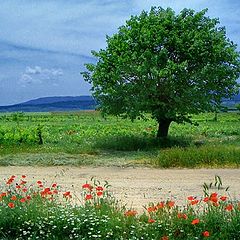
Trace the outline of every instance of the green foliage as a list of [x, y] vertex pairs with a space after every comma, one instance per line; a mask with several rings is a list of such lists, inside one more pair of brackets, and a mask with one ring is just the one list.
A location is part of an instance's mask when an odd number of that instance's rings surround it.
[[42, 132], [43, 126], [39, 125], [41, 124], [30, 126], [23, 126], [22, 122], [23, 123], [27, 121], [30, 121], [30, 116], [22, 112], [15, 112], [17, 113], [13, 113], [5, 115], [0, 115], [0, 121], [4, 122], [5, 124], [1, 124], [0, 131], [0, 144], [8, 145], [23, 144], [41, 144], [43, 143], [42, 136]]
[[41, 144], [41, 142], [39, 138], [39, 131], [39, 127], [23, 128], [18, 125], [19, 126], [8, 128], [0, 127], [0, 144], [12, 145], [19, 144], [33, 144], [33, 145], [37, 144]]
[[94, 95], [99, 102], [101, 111], [105, 114], [111, 114], [119, 116], [127, 116], [133, 119], [144, 116], [144, 113], [150, 113], [160, 125], [158, 136], [166, 137], [169, 125], [173, 121], [178, 122], [191, 122], [190, 114], [195, 114], [219, 108], [223, 97], [227, 98], [238, 92], [236, 80], [239, 76], [240, 70], [239, 54], [234, 44], [226, 36], [225, 27], [220, 27], [218, 19], [211, 19], [205, 15], [207, 10], [196, 12], [190, 9], [185, 9], [176, 15], [173, 10], [153, 7], [148, 13], [144, 11], [138, 16], [132, 16], [125, 25], [120, 27], [117, 33], [107, 39], [107, 47], [97, 52], [91, 52], [97, 59], [97, 64], [86, 64], [87, 71], [82, 73], [85, 80], [91, 83]]

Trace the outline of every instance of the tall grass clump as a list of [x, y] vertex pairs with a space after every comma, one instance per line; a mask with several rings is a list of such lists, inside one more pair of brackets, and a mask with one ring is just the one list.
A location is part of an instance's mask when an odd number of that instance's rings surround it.
[[240, 148], [236, 148], [235, 146], [222, 146], [206, 145], [198, 147], [178, 148], [180, 147], [165, 149], [161, 150], [156, 158], [150, 162], [159, 167], [167, 168], [172, 167], [185, 167], [189, 168], [200, 167], [222, 167], [226, 166], [231, 167], [239, 167], [240, 163]]

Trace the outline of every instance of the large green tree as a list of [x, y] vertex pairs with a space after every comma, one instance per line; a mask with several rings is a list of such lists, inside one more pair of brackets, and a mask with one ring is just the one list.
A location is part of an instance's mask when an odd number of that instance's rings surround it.
[[157, 137], [167, 137], [170, 124], [174, 121], [179, 123], [186, 121], [191, 122], [190, 115], [218, 108], [223, 97], [227, 98], [238, 92], [236, 81], [240, 73], [240, 56], [235, 44], [227, 38], [225, 28], [219, 26], [219, 19], [212, 19], [205, 15], [207, 10], [196, 12], [190, 9], [184, 9], [178, 15], [170, 8], [165, 9], [153, 7], [148, 13], [144, 11], [138, 16], [133, 16], [111, 37], [107, 36], [107, 47], [97, 52], [93, 50], [92, 54], [97, 58], [96, 64], [86, 64], [87, 71], [82, 73], [85, 80], [91, 83], [94, 97], [98, 100], [101, 109], [104, 113], [122, 116], [129, 116], [132, 120], [149, 112], [159, 124]]

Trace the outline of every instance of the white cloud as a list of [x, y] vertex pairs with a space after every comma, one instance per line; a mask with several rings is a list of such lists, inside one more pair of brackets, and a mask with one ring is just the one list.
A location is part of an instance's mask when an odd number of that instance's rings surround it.
[[51, 72], [53, 76], [62, 76], [63, 74], [63, 73], [62, 69], [52, 69], [52, 72]]
[[24, 73], [24, 75], [23, 73], [20, 79], [20, 82], [24, 84], [31, 84], [33, 80], [32, 77], [27, 74]]
[[60, 78], [63, 74], [63, 70], [60, 68], [54, 69], [56, 68], [47, 69], [49, 68], [43, 68], [39, 66], [32, 67], [28, 66], [27, 66], [24, 73], [23, 72], [21, 76], [19, 82], [21, 86], [26, 87], [27, 85], [38, 84], [45, 84], [45, 83], [49, 84], [49, 83], [53, 85], [54, 86], [58, 85]]
[[32, 68], [28, 66], [29, 67], [26, 67], [25, 73], [28, 74], [40, 74], [42, 71], [41, 67], [37, 66], [36, 66], [33, 68]]

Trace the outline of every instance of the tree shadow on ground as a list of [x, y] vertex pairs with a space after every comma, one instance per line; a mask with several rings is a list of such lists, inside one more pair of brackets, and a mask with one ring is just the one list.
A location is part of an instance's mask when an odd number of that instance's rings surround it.
[[192, 139], [185, 137], [173, 137], [171, 136], [167, 138], [162, 138], [158, 139], [154, 137], [150, 137], [138, 136], [131, 135], [127, 136], [115, 136], [100, 138], [95, 140], [94, 147], [100, 150], [126, 151], [141, 151], [155, 150], [163, 148], [180, 147], [187, 147], [191, 145], [192, 143]]

